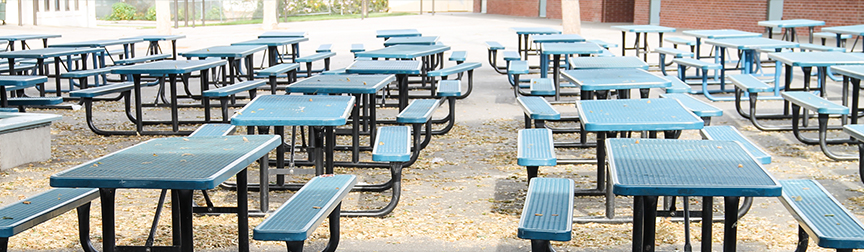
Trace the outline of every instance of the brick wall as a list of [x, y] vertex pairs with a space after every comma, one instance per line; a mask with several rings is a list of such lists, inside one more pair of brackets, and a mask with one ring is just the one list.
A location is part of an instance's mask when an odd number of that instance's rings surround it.
[[[487, 0], [487, 14], [497, 14], [528, 17], [537, 17], [539, 13], [539, 0]], [[560, 9], [559, 11], [559, 19], [560, 17]]]
[[[821, 0], [817, 1], [809, 0], [784, 0], [783, 19], [808, 19], [825, 21], [826, 25], [824, 27], [851, 25], [855, 25], [864, 23], [864, 15], [859, 14], [864, 12], [864, 1], [858, 0]], [[799, 35], [807, 35], [808, 29], [795, 29]], [[820, 31], [822, 27], [816, 27], [816, 31]]]
[[580, 15], [581, 21], [598, 22], [603, 22], [603, 0], [580, 0]]
[[[664, 26], [688, 29], [735, 29], [753, 32], [763, 32], [764, 28], [756, 25], [758, 21], [766, 20], [767, 1], [739, 0], [721, 0], [703, 1], [681, 0], [663, 0], [661, 6], [660, 25]], [[649, 0], [636, 0], [634, 11], [634, 24], [648, 24]]]
[[[633, 22], [634, 6], [635, 0], [604, 0], [603, 3], [603, 15], [602, 22]], [[581, 20], [585, 20], [584, 18]]]
[[[547, 0], [546, 3], [546, 18], [549, 19], [562, 19], [562, 15], [561, 0]], [[581, 16], [581, 12], [580, 10], [580, 14]], [[581, 5], [581, 0], [580, 3]]]

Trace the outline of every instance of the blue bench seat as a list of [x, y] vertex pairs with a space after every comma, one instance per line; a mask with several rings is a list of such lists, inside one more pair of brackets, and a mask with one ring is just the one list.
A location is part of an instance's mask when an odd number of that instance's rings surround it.
[[538, 175], [539, 170], [539, 166], [553, 166], [557, 165], [557, 158], [554, 149], [554, 144], [551, 130], [546, 128], [536, 128], [534, 129], [523, 129], [519, 130], [517, 140], [517, 164], [526, 167], [529, 181]]
[[[16, 63], [14, 67], [17, 74], [18, 73], [33, 70], [37, 67], [34, 63]], [[0, 73], [7, 73], [9, 72], [9, 68], [8, 64], [3, 64], [5, 65], [0, 65]]]
[[525, 128], [545, 128], [545, 121], [550, 120], [561, 120], [561, 115], [548, 101], [541, 97], [534, 97], [523, 96], [517, 97], [517, 101], [522, 108], [525, 121]]
[[[702, 88], [701, 93], [707, 98], [712, 101], [729, 100], [730, 97], [714, 97], [708, 89], [708, 70], [719, 70], [723, 67], [720, 64], [707, 62], [692, 58], [677, 58], [672, 61], [678, 65], [678, 76], [682, 81], [686, 81], [686, 71], [688, 67], [691, 67], [697, 69], [697, 72], [701, 70], [701, 84]], [[721, 87], [725, 89], [725, 82], [721, 79]]]
[[781, 94], [785, 100], [811, 111], [813, 111], [819, 114], [846, 115], [850, 114], [850, 108], [837, 104], [810, 92], [796, 91], [798, 92], [782, 92]]
[[503, 59], [506, 61], [508, 61], [521, 60], [521, 56], [518, 52], [514, 51], [503, 51], [502, 54]]
[[372, 160], [382, 162], [408, 162], [411, 157], [411, 141], [410, 137], [411, 131], [409, 127], [405, 126], [385, 126], [378, 129], [372, 153]]
[[707, 126], [700, 130], [700, 133], [704, 139], [710, 140], [731, 141], [735, 141], [741, 143], [745, 150], [751, 154], [756, 160], [763, 164], [770, 164], [772, 159], [770, 155], [741, 134], [735, 127], [727, 125], [721, 126]]
[[[818, 38], [820, 39], [822, 44], [825, 45], [827, 39], [836, 39], [837, 37], [836, 33], [828, 32], [816, 32], [812, 34], [814, 38]], [[841, 37], [841, 47], [845, 47], [846, 41], [848, 39], [852, 38], [852, 36], [848, 34], [842, 34]]]
[[[306, 73], [307, 78], [312, 76], [312, 73], [325, 71], [330, 69], [330, 58], [337, 54], [334, 52], [320, 52], [311, 55], [300, 57], [295, 59], [294, 62], [299, 63], [305, 63]], [[324, 67], [318, 70], [312, 69], [312, 63], [323, 59], [324, 63]]]
[[26, 107], [39, 106], [51, 106], [60, 104], [64, 101], [62, 97], [13, 97], [7, 99], [8, 105], [11, 106], [17, 106], [19, 111], [24, 112]]
[[467, 52], [465, 51], [453, 51], [448, 59], [450, 61], [454, 61], [458, 63], [456, 64], [460, 64], [465, 61], [466, 61], [467, 56]]
[[62, 78], [77, 78], [75, 79], [89, 77], [103, 74], [107, 74], [110, 73], [113, 68], [114, 67], [106, 67], [102, 68], [90, 69], [84, 70], [80, 70], [61, 73], [59, 76]]
[[497, 51], [498, 50], [504, 50], [505, 48], [503, 45], [498, 42], [494, 41], [486, 41], [485, 43], [487, 47], [487, 50]]
[[338, 245], [339, 235], [338, 225], [342, 200], [346, 197], [356, 183], [356, 175], [321, 175], [313, 178], [309, 181], [287, 201], [271, 214], [259, 225], [253, 229], [253, 239], [268, 241], [285, 241], [289, 251], [302, 251], [304, 242], [308, 239], [319, 225], [328, 217], [330, 225], [330, 240], [328, 246], [335, 250]]
[[517, 237], [531, 240], [531, 250], [536, 252], [551, 251], [550, 241], [570, 241], [572, 236], [572, 224], [575, 188], [572, 180], [564, 178], [535, 178], [530, 181], [517, 231]]
[[129, 91], [134, 88], [134, 82], [123, 82], [119, 83], [114, 83], [97, 87], [93, 87], [85, 89], [72, 91], [68, 93], [70, 97], [87, 98], [93, 98], [98, 96]]
[[338, 69], [333, 69], [321, 72], [322, 75], [342, 75], [347, 74], [345, 68], [340, 68]]
[[1, 250], [6, 251], [9, 238], [15, 235], [63, 214], [73, 209], [77, 209], [77, 213], [79, 222], [79, 239], [82, 247], [92, 247], [89, 237], [89, 220], [90, 202], [99, 197], [98, 189], [86, 188], [55, 188], [34, 196], [19, 201], [0, 208], [0, 212], [4, 216], [0, 221], [0, 244], [3, 244]]
[[172, 57], [172, 55], [170, 54], [156, 54], [152, 55], [142, 56], [131, 58], [114, 60], [114, 64], [117, 65], [129, 65], [147, 62], [150, 61], [154, 61], [167, 59]]
[[663, 41], [668, 42], [669, 42], [677, 46], [678, 45], [695, 46], [697, 41], [690, 39], [678, 37], [664, 37]]
[[618, 45], [613, 43], [606, 42], [602, 40], [594, 39], [590, 40], [587, 40], [587, 42], [595, 43], [596, 44], [608, 50], [608, 49], [618, 47]]
[[519, 60], [508, 61], [506, 72], [508, 76], [509, 85], [510, 84], [514, 91], [514, 96], [518, 97], [521, 91], [520, 90], [521, 86], [520, 85], [520, 76], [524, 74], [529, 74], [529, 65], [527, 61]]
[[[234, 95], [241, 92], [248, 91], [250, 99], [254, 99], [257, 93], [256, 90], [260, 87], [268, 84], [268, 82], [264, 80], [250, 80], [214, 89], [210, 89], [202, 92], [202, 96], [206, 98], [219, 98], [221, 107], [223, 122], [227, 123], [229, 119], [228, 114], [229, 99]], [[202, 99], [205, 107], [205, 121], [210, 121], [209, 99]]]
[[505, 50], [505, 47], [499, 43], [494, 41], [486, 41], [485, 44], [487, 48], [487, 56], [489, 64], [493, 67], [494, 70], [500, 74], [506, 74], [507, 66], [500, 66], [497, 64], [498, 60], [498, 51]]
[[665, 91], [667, 93], [690, 93], [691, 89], [690, 85], [687, 84], [682, 81], [678, 78], [674, 76], [664, 76], [662, 77], [666, 79], [671, 81], [671, 86], [666, 88]]
[[864, 225], [820, 184], [814, 180], [780, 180], [783, 191], [780, 201], [793, 216], [798, 223], [799, 238], [797, 251], [805, 251], [808, 245], [808, 240], [813, 239], [819, 247], [850, 251], [864, 248]]
[[692, 58], [694, 55], [694, 53], [688, 51], [684, 51], [679, 49], [673, 48], [660, 47], [655, 49], [655, 52], [658, 53], [665, 55], [670, 55], [674, 57], [675, 58]]
[[551, 79], [547, 78], [536, 78], [530, 80], [530, 95], [546, 96], [555, 95], [555, 88], [554, 84]]
[[457, 80], [440, 80], [437, 86], [436, 96], [441, 97], [458, 97], [462, 95], [461, 88], [461, 81]]
[[440, 106], [440, 100], [434, 99], [418, 99], [412, 101], [408, 106], [397, 115], [397, 123], [419, 124], [423, 124], [430, 120], [432, 116], [434, 111]]
[[286, 76], [288, 80], [288, 84], [295, 82], [297, 77], [296, 73], [300, 66], [298, 63], [281, 63], [267, 68], [262, 70], [256, 71], [256, 78], [268, 78], [268, 82], [271, 87], [271, 94], [276, 94], [277, 84], [277, 78], [281, 76]]
[[[823, 152], [829, 158], [836, 160], [846, 160], [857, 159], [856, 155], [839, 155], [834, 153], [828, 148], [827, 144], [842, 144], [853, 143], [857, 142], [846, 137], [842, 137], [834, 139], [828, 139], [827, 135], [829, 116], [834, 115], [849, 115], [850, 108], [834, 103], [824, 98], [818, 96], [810, 92], [798, 91], [796, 92], [781, 92], [781, 96], [787, 101], [791, 103], [792, 113], [792, 130], [795, 137], [801, 142], [805, 144], [814, 145], [818, 144]], [[802, 130], [799, 126], [801, 119], [808, 120], [803, 116], [801, 108], [817, 113], [818, 123], [818, 139], [814, 139], [803, 136], [800, 131]]]
[[223, 124], [209, 123], [198, 127], [198, 128], [189, 135], [191, 137], [214, 136], [226, 136], [232, 134], [235, 130], [236, 126], [229, 124]]
[[831, 46], [819, 45], [806, 43], [802, 43], [798, 45], [801, 50], [813, 51], [832, 52], [846, 52], [846, 48], [837, 47]]
[[350, 50], [350, 52], [354, 53], [359, 52], [364, 52], [365, 50], [364, 45], [362, 44], [352, 44]]
[[315, 52], [318, 53], [320, 53], [325, 52], [323, 53], [331, 52], [332, 46], [332, 44], [321, 44], [316, 50]]
[[473, 89], [473, 71], [481, 66], [482, 64], [478, 62], [465, 62], [452, 66], [446, 67], [442, 69], [427, 72], [426, 75], [430, 77], [439, 77], [443, 80], [447, 80], [448, 76], [456, 74], [457, 75], [456, 79], [461, 80], [463, 76], [463, 74], [467, 74], [467, 91], [455, 98], [459, 99], [463, 99], [470, 95]]
[[706, 126], [709, 125], [712, 117], [717, 117], [722, 116], [723, 110], [703, 101], [696, 98], [688, 94], [684, 93], [668, 93], [666, 94], [660, 94], [660, 97], [676, 99], [687, 109], [694, 113], [695, 115], [700, 117], [704, 121]]

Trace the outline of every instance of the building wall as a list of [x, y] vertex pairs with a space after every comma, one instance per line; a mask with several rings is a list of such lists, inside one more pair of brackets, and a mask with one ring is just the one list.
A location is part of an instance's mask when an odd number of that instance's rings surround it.
[[[809, 0], [784, 0], [783, 19], [804, 19], [821, 20], [826, 22], [825, 27], [851, 25], [861, 24], [864, 23], [864, 15], [860, 15], [864, 9], [864, 1], [858, 0], [821, 0], [817, 1]], [[796, 32], [800, 35], [805, 35], [809, 32], [805, 29], [797, 29]], [[815, 31], [820, 31], [822, 27], [817, 27]]]
[[603, 22], [603, 0], [580, 0], [580, 17], [581, 21], [598, 22]]
[[[739, 0], [721, 0], [703, 1], [681, 0], [663, 0], [661, 4], [660, 25], [664, 26], [688, 29], [735, 29], [753, 32], [763, 32], [764, 28], [756, 25], [758, 21], [767, 20], [767, 1]], [[636, 0], [634, 8], [634, 24], [648, 24], [649, 10], [649, 0]]]
[[[539, 0], [487, 0], [487, 14], [497, 14], [517, 16], [530, 17], [537, 17], [539, 13]], [[559, 19], [560, 17], [560, 9], [559, 11]]]
[[[95, 1], [91, 0], [78, 0], [78, 9], [74, 9], [75, 0], [69, 0], [67, 9], [67, 1], [49, 1], [48, 10], [45, 10], [44, 0], [38, 2], [39, 7], [36, 13], [36, 25], [53, 26], [65, 26], [92, 27], [96, 27], [95, 8]], [[20, 25], [33, 25], [34, 20], [33, 11], [33, 0], [23, 0], [21, 8], [21, 21]], [[6, 1], [6, 21], [7, 25], [19, 25], [18, 20], [18, 1]]]
[[[603, 13], [602, 22], [633, 22], [634, 6], [634, 0], [607, 0], [603, 1], [598, 1], [603, 3]], [[596, 2], [598, 0], [593, 0]]]
[[[562, 19], [562, 13], [561, 0], [547, 0], [546, 3], [546, 18], [551, 19]], [[581, 12], [580, 10], [580, 14], [581, 16]]]

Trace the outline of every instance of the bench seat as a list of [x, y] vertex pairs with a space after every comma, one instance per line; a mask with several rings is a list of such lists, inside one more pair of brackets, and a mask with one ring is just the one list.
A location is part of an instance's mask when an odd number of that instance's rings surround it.
[[773, 87], [760, 80], [754, 76], [749, 74], [740, 74], [736, 75], [731, 75], [727, 78], [732, 82], [735, 87], [747, 92], [752, 93], [765, 92], [772, 91]]
[[411, 158], [411, 129], [407, 126], [385, 126], [378, 129], [375, 141], [375, 145], [372, 151], [372, 160], [380, 162], [408, 162]]
[[339, 233], [338, 226], [341, 205], [341, 201], [346, 197], [356, 183], [356, 175], [321, 175], [313, 178], [309, 181], [287, 201], [271, 214], [259, 225], [253, 229], [253, 239], [269, 241], [286, 241], [289, 251], [302, 251], [303, 244], [323, 221], [326, 216], [331, 224], [330, 233], [332, 249], [337, 249]]
[[561, 120], [561, 115], [548, 101], [541, 97], [529, 97], [523, 96], [521, 97], [517, 97], [517, 101], [522, 108], [524, 114], [525, 124], [525, 128], [532, 128], [532, 121], [536, 128], [544, 128], [545, 126], [544, 121], [549, 120]]
[[548, 251], [550, 247], [549, 241], [570, 241], [572, 236], [572, 224], [575, 186], [572, 180], [564, 178], [535, 178], [530, 181], [517, 231], [517, 237], [531, 240], [532, 252]]
[[271, 77], [276, 76], [295, 70], [296, 70], [301, 66], [297, 63], [283, 63], [273, 66], [272, 66], [262, 70], [256, 71], [256, 77]]
[[529, 72], [529, 66], [527, 61], [517, 60], [513, 60], [515, 61], [511, 61], [507, 70], [508, 74], [514, 75], [517, 74], [528, 74]]
[[107, 85], [103, 85], [98, 87], [93, 87], [85, 89], [77, 90], [69, 92], [69, 97], [88, 98], [93, 98], [99, 96], [116, 93], [133, 90], [134, 86], [134, 82], [122, 82], [120, 83], [112, 83]]
[[63, 102], [63, 97], [12, 97], [7, 100], [10, 107], [11, 106], [20, 106], [18, 107], [27, 106], [50, 106], [59, 104]]
[[318, 53], [327, 53], [331, 52], [332, 46], [332, 44], [321, 44], [316, 50], [315, 52]]
[[156, 54], [152, 55], [142, 56], [131, 58], [114, 60], [114, 64], [117, 65], [129, 65], [151, 61], [161, 60], [170, 58], [173, 56], [170, 54]]
[[594, 39], [590, 40], [587, 40], [587, 42], [595, 43], [596, 44], [608, 50], [608, 49], [618, 47], [618, 45], [613, 43], [606, 42], [602, 40]]
[[203, 125], [199, 127], [188, 136], [191, 137], [214, 136], [226, 136], [231, 134], [235, 131], [236, 127], [234, 125], [228, 124], [209, 123]]
[[704, 70], [716, 70], [721, 69], [721, 65], [719, 64], [707, 62], [699, 60], [692, 58], [678, 58], [673, 60], [673, 62], [683, 66], [698, 68]]
[[458, 97], [462, 95], [461, 88], [461, 80], [442, 80], [438, 82], [436, 93], [436, 96], [441, 97]]
[[[33, 63], [16, 63], [14, 68], [16, 72], [28, 71], [32, 70], [36, 68], [36, 65]], [[8, 73], [9, 69], [8, 64], [3, 64], [5, 65], [0, 65], [0, 73]]]
[[47, 76], [19, 75], [0, 75], [0, 85], [7, 86], [31, 86], [47, 82]]
[[668, 42], [669, 42], [676, 45], [680, 45], [695, 46], [697, 41], [690, 39], [678, 37], [664, 37], [663, 41]]
[[420, 124], [425, 123], [430, 120], [435, 109], [440, 106], [440, 100], [434, 99], [418, 99], [412, 101], [408, 106], [397, 115], [397, 123]]
[[321, 52], [310, 55], [301, 57], [295, 59], [295, 62], [302, 62], [307, 63], [320, 60], [327, 59], [336, 55], [336, 53], [334, 52]]
[[453, 51], [448, 59], [450, 61], [455, 61], [460, 64], [465, 61], [466, 61], [467, 56], [467, 52], [465, 51]]
[[454, 66], [446, 67], [442, 69], [438, 70], [432, 71], [427, 72], [426, 76], [447, 76], [464, 72], [473, 70], [480, 67], [482, 63], [476, 62], [465, 62], [467, 63], [458, 64]]
[[16, 202], [0, 208], [3, 217], [0, 221], [0, 239], [2, 239], [3, 248], [4, 252], [9, 238], [15, 235], [38, 225], [53, 218], [61, 215], [73, 209], [78, 209], [78, 219], [86, 221], [79, 223], [80, 234], [85, 234], [80, 237], [82, 246], [90, 246], [89, 233], [89, 205], [91, 201], [99, 197], [98, 189], [88, 188], [54, 188], [47, 191], [20, 201]]
[[704, 120], [706, 126], [710, 124], [711, 117], [717, 117], [722, 116], [723, 110], [703, 101], [696, 98], [688, 94], [684, 93], [670, 93], [666, 94], [660, 94], [660, 97], [676, 99], [687, 109]]
[[815, 51], [830, 52], [846, 52], [846, 48], [837, 47], [831, 46], [819, 45], [806, 43], [802, 43], [798, 45], [801, 50]]
[[341, 68], [339, 69], [335, 69], [324, 71], [321, 72], [322, 75], [342, 75], [347, 74], [345, 68]]
[[671, 86], [666, 88], [665, 91], [667, 93], [690, 93], [691, 89], [690, 85], [687, 84], [682, 81], [678, 78], [674, 76], [661, 76], [664, 78], [671, 81]]
[[365, 50], [364, 45], [362, 44], [351, 44], [350, 52], [354, 53], [359, 52], [364, 52]]
[[809, 238], [814, 240], [819, 247], [850, 250], [864, 248], [864, 225], [820, 184], [814, 180], [778, 180], [783, 189], [782, 196], [778, 198], [799, 224], [799, 234], [798, 251], [805, 251]]
[[230, 84], [230, 85], [214, 89], [210, 89], [202, 92], [202, 96], [207, 97], [223, 97], [230, 96], [236, 94], [240, 92], [253, 90], [268, 83], [264, 80], [252, 80], [238, 83]]
[[491, 51], [504, 50], [505, 48], [503, 45], [495, 41], [486, 41], [485, 43], [487, 47], [487, 49]]
[[518, 52], [514, 51], [503, 51], [502, 54], [503, 59], [506, 61], [510, 61], [521, 60], [521, 56]]
[[[554, 166], [557, 164], [557, 160], [554, 149], [551, 130], [544, 128], [539, 128], [535, 129], [523, 129], [519, 130], [517, 141], [517, 163], [521, 166]], [[529, 179], [535, 177], [536, 173], [534, 174], [529, 174]]]
[[688, 51], [684, 51], [679, 49], [671, 48], [659, 47], [661, 48], [656, 48], [654, 51], [661, 54], [667, 55], [671, 55], [676, 58], [692, 58], [694, 55], [694, 53]]
[[80, 70], [74, 71], [61, 73], [60, 76], [62, 78], [83, 78], [104, 74], [109, 74], [113, 68], [114, 67], [105, 67], [103, 68]]
[[727, 125], [721, 126], [707, 126], [700, 130], [700, 133], [704, 139], [710, 140], [731, 141], [735, 141], [741, 143], [745, 150], [751, 154], [756, 160], [763, 164], [770, 164], [772, 159], [770, 155], [741, 134], [735, 127]]
[[781, 95], [787, 101], [811, 111], [814, 111], [820, 114], [826, 114], [847, 115], [851, 112], [849, 108], [829, 101], [810, 92], [797, 91], [799, 92], [782, 92]]
[[536, 78], [530, 80], [530, 95], [546, 96], [555, 95], [555, 88], [554, 84], [551, 79], [547, 78]]

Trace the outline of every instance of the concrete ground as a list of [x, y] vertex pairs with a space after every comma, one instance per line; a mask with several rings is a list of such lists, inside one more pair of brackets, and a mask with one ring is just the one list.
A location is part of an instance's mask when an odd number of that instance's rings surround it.
[[[475, 86], [471, 96], [457, 102], [457, 127], [448, 135], [434, 138], [416, 165], [406, 169], [402, 203], [386, 218], [343, 218], [340, 251], [529, 251], [530, 242], [516, 238], [516, 229], [526, 186], [525, 170], [515, 164], [516, 132], [522, 125], [522, 114], [505, 76], [496, 73], [488, 66], [485, 41], [498, 41], [513, 51], [516, 47], [516, 35], [508, 28], [541, 26], [562, 29], [560, 20], [555, 20], [466, 13], [438, 13], [433, 15], [285, 23], [277, 28], [286, 31], [306, 31], [310, 40], [300, 45], [302, 53], [309, 54], [320, 44], [332, 44], [337, 55], [330, 64], [334, 68], [346, 67], [354, 59], [349, 51], [351, 44], [362, 43], [368, 50], [382, 47], [382, 40], [375, 38], [375, 30], [415, 28], [425, 35], [434, 35], [454, 50], [468, 51], [468, 61], [484, 63], [474, 76]], [[800, 178], [817, 179], [856, 215], [864, 213], [861, 199], [862, 185], [857, 173], [857, 162], [836, 162], [828, 160], [816, 146], [801, 145], [789, 132], [761, 132], [736, 113], [732, 102], [712, 102], [724, 110], [724, 116], [712, 119], [712, 125], [734, 125], [774, 157], [774, 162], [766, 167], [777, 179]], [[98, 137], [83, 124], [83, 110], [39, 110], [35, 112], [63, 114], [64, 119], [54, 125], [52, 131], [55, 156], [51, 161], [35, 163], [4, 171], [0, 183], [6, 188], [0, 199], [5, 204], [47, 188], [48, 176], [79, 163], [139, 142], [146, 137]], [[750, 212], [739, 224], [739, 251], [788, 251], [794, 248], [797, 229], [793, 219], [775, 198], [757, 198]], [[573, 241], [552, 244], [563, 251], [629, 251], [630, 224], [574, 224]], [[64, 36], [48, 42], [56, 43], [125, 37], [155, 33], [155, 29], [140, 29], [138, 23], [113, 23], [95, 28], [2, 26], [0, 35], [31, 33], [56, 33]], [[173, 29], [172, 33], [187, 35], [177, 43], [180, 52], [254, 39], [263, 32], [259, 25], [238, 25]], [[78, 243], [55, 232], [74, 228], [74, 215], [67, 214], [61, 221], [50, 222], [55, 228], [40, 226], [11, 239], [12, 249], [74, 251]], [[208, 216], [196, 217], [196, 231], [203, 230], [196, 238], [196, 247], [206, 251], [233, 251], [237, 248], [231, 241], [231, 226], [223, 227]], [[561, 166], [541, 169], [541, 177], [572, 177], [580, 188], [590, 188], [596, 177], [591, 165]], [[684, 243], [681, 223], [658, 219], [658, 242], [661, 250], [682, 250]], [[611, 52], [621, 56], [621, 32], [610, 28], [618, 23], [585, 23], [582, 28], [582, 37], [620, 44]], [[146, 211], [130, 215], [118, 224], [138, 227], [135, 236], [119, 231], [123, 243], [140, 244], [152, 217]], [[596, 197], [576, 197], [576, 217], [602, 215], [604, 199]], [[142, 195], [123, 195], [132, 201], [125, 211], [152, 209], [154, 194], [142, 191]], [[346, 208], [362, 208], [367, 201], [374, 206], [390, 193], [379, 194], [362, 194], [348, 200]], [[108, 125], [127, 123], [123, 117], [109, 114], [121, 108], [117, 103], [109, 106], [99, 124]], [[633, 199], [618, 196], [616, 212], [621, 216], [628, 217]], [[593, 157], [593, 150], [558, 149], [560, 157]], [[310, 246], [314, 249], [322, 249], [327, 237], [325, 228], [319, 228]], [[283, 250], [284, 244], [254, 242], [252, 248], [257, 251]], [[341, 172], [362, 173], [361, 179], [372, 180], [386, 175], [348, 169]], [[722, 248], [720, 225], [715, 223], [714, 250]], [[556, 107], [565, 114], [576, 113], [571, 104]], [[853, 146], [837, 146], [838, 151], [852, 153], [858, 151]], [[839, 83], [829, 82], [830, 94], [839, 94]], [[698, 224], [694, 224], [694, 248], [699, 246]], [[698, 132], [685, 132], [682, 138], [699, 139]], [[766, 102], [766, 112], [779, 107], [776, 103]], [[90, 238], [96, 241], [101, 239], [95, 226]], [[285, 200], [290, 194], [276, 195], [275, 200]], [[164, 115], [166, 111], [156, 109], [150, 115]], [[648, 42], [655, 46], [657, 38], [652, 34]], [[559, 140], [569, 140], [574, 136], [555, 136]], [[184, 111], [184, 116], [195, 116], [195, 111]], [[784, 119], [768, 123], [790, 124]], [[653, 89], [651, 96], [655, 97], [662, 91]], [[683, 36], [680, 31], [665, 36]], [[796, 83], [800, 83], [801, 73], [796, 73]], [[144, 45], [140, 43], [138, 51], [143, 53]], [[648, 62], [657, 63], [655, 55]]]

